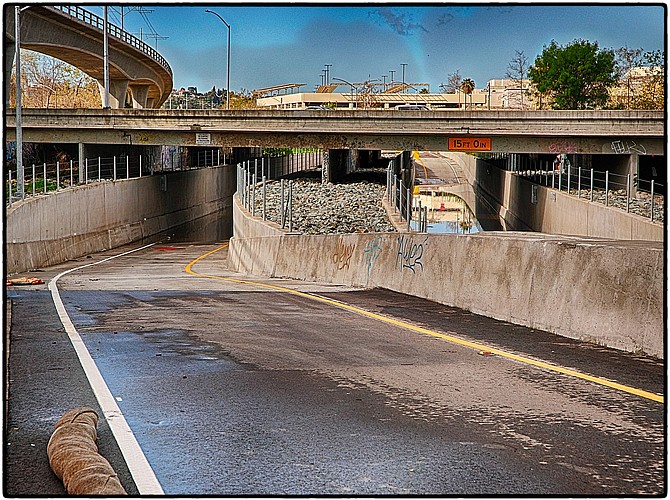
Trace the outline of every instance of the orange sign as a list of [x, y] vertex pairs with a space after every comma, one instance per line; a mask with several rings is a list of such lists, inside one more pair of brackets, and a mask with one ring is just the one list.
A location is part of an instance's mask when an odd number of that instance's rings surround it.
[[491, 151], [491, 138], [483, 137], [450, 137], [448, 141], [448, 146], [449, 150], [462, 151]]

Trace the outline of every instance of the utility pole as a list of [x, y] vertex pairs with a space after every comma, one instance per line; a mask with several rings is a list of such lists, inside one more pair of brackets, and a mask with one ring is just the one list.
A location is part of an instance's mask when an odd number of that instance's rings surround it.
[[103, 59], [104, 63], [103, 74], [104, 74], [103, 79], [104, 91], [103, 108], [110, 108], [109, 99], [109, 90], [110, 85], [109, 76], [109, 54], [108, 31], [108, 7], [104, 5], [103, 34]]
[[406, 89], [404, 88], [405, 84], [405, 69], [407, 65], [407, 63], [401, 63], [402, 69], [402, 79], [403, 89], [403, 93], [406, 93]]
[[15, 73], [16, 81], [16, 148], [17, 170], [17, 195], [22, 201], [25, 197], [25, 185], [23, 159], [22, 150], [23, 146], [22, 131], [21, 96], [21, 82], [20, 59], [20, 16], [21, 8], [18, 6], [15, 7], [15, 59], [16, 69]]

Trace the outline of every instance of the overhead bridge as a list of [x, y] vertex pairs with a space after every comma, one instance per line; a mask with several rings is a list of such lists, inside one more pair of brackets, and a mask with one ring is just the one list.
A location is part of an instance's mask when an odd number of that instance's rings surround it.
[[[324, 149], [371, 149], [533, 153], [612, 154], [665, 155], [664, 112], [650, 111], [465, 111], [321, 111], [248, 110], [240, 111], [212, 110], [69, 109], [24, 109], [23, 114], [23, 137], [25, 142], [60, 143], [208, 146], [223, 147], [314, 147]], [[10, 111], [6, 116], [6, 132], [8, 141], [15, 137], [15, 115]]]
[[[29, 5], [20, 15], [21, 33], [21, 47], [51, 56], [71, 64], [97, 80], [102, 87], [104, 74], [103, 51], [103, 19], [77, 5], [54, 6], [40, 5]], [[109, 63], [110, 75], [110, 107], [157, 108], [169, 97], [173, 84], [172, 71], [167, 61], [154, 49], [131, 34], [108, 22]], [[14, 55], [15, 31], [14, 9], [5, 8], [5, 88], [7, 96]]]

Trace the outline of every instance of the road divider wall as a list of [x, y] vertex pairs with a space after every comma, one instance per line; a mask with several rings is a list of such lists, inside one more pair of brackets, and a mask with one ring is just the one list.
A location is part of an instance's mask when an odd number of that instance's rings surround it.
[[154, 236], [181, 225], [215, 213], [232, 218], [231, 198], [235, 188], [235, 167], [219, 166], [125, 180], [96, 182], [16, 203], [6, 212], [6, 252], [7, 274], [13, 274], [60, 263], [92, 253], [106, 250]]
[[663, 247], [661, 243], [636, 244], [636, 242], [603, 240], [532, 233], [492, 232], [466, 235], [413, 233], [380, 233], [329, 235], [269, 234], [262, 221], [252, 218], [235, 202], [235, 233], [230, 242], [229, 265], [231, 270], [245, 274], [323, 282], [364, 287], [379, 287], [423, 298], [497, 319], [631, 352], [641, 352], [661, 359], [664, 353], [663, 292]]

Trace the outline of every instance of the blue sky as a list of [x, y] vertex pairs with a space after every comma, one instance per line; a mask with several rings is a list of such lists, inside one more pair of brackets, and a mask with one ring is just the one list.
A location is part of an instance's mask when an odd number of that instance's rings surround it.
[[[134, 10], [126, 14], [124, 24], [127, 31], [138, 34], [141, 26], [146, 43], [156, 47], [173, 68], [175, 88], [197, 86], [199, 91], [225, 87], [227, 27], [205, 9], [215, 10], [231, 25], [231, 87], [234, 91], [255, 89], [288, 83], [304, 83], [303, 91], [311, 91], [320, 84], [323, 66], [331, 63], [330, 76], [360, 83], [369, 78], [389, 81], [392, 70], [396, 81], [402, 81], [402, 63], [406, 63], [405, 82], [428, 83], [432, 92], [439, 92], [439, 85], [446, 82], [450, 73], [459, 70], [462, 77], [471, 77], [480, 89], [490, 79], [504, 78], [509, 63], [517, 50], [523, 51], [531, 63], [553, 39], [562, 45], [579, 38], [598, 43], [601, 48], [641, 48], [645, 50], [664, 49], [665, 11], [662, 5], [618, 4], [565, 4], [559, 5], [505, 4], [352, 4], [345, 6], [338, 4], [175, 4], [144, 5], [149, 12], [143, 15]], [[164, 40], [146, 37], [152, 30], [146, 20]], [[119, 24], [119, 14], [110, 12], [110, 21]], [[103, 9], [90, 6], [90, 10], [100, 14]]]

